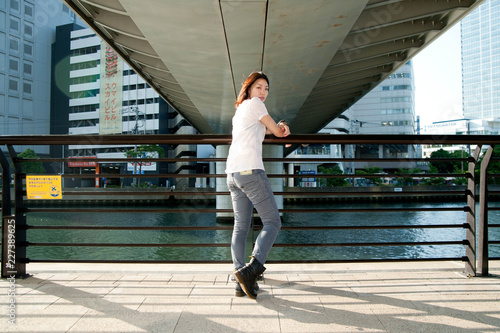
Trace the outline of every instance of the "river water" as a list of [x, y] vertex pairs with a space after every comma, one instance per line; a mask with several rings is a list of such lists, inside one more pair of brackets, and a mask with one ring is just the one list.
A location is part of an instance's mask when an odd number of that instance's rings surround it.
[[[288, 205], [284, 208], [353, 208], [361, 211], [346, 213], [283, 213], [283, 226], [319, 226], [396, 225], [458, 224], [466, 222], [466, 213], [461, 211], [427, 212], [363, 212], [362, 209], [371, 208], [404, 207], [427, 208], [462, 207], [464, 203], [366, 203], [348, 204], [344, 203], [312, 204]], [[195, 248], [173, 247], [91, 247], [29, 246], [27, 252], [29, 259], [115, 260], [231, 260], [230, 249], [226, 247], [199, 247]], [[28, 242], [105, 243], [230, 243], [231, 230], [173, 231], [98, 230], [28, 230]], [[27, 213], [27, 223], [31, 225], [112, 226], [228, 226], [216, 222], [216, 213], [166, 213], [142, 212], [140, 213]], [[448, 257], [459, 257], [466, 254], [463, 245], [426, 245], [420, 246], [324, 247], [307, 247], [303, 248], [283, 247], [274, 247], [268, 260], [325, 260], [392, 259]], [[313, 231], [295, 230], [281, 230], [275, 243], [306, 243], [393, 242], [460, 241], [465, 239], [465, 230], [453, 228], [438, 229], [352, 230]], [[490, 223], [500, 223], [500, 211], [490, 211], [489, 218]], [[490, 228], [490, 240], [500, 240], [500, 228]], [[490, 256], [500, 256], [500, 245], [490, 245]], [[250, 255], [251, 238], [249, 236], [248, 249]]]

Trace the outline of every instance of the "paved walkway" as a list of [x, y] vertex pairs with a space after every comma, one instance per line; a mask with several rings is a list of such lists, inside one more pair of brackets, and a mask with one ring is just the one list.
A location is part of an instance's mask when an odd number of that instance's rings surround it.
[[[234, 283], [230, 281], [231, 265], [181, 265], [29, 264], [27, 270], [33, 276], [15, 281], [15, 297], [9, 296], [10, 282], [5, 279], [0, 280], [0, 332], [205, 332], [469, 332], [500, 332], [500, 263], [491, 263], [491, 273], [497, 276], [469, 278], [462, 273], [464, 265], [458, 262], [423, 262], [419, 263], [320, 264], [293, 265], [285, 264], [268, 264], [257, 301], [244, 297], [234, 297]], [[9, 324], [9, 303], [15, 300], [15, 324]]]

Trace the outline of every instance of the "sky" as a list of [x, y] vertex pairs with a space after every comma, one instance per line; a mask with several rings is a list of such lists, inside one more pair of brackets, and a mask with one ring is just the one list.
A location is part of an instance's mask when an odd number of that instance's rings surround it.
[[436, 121], [459, 119], [463, 117], [462, 108], [461, 50], [460, 31], [460, 24], [458, 23], [417, 54], [413, 59], [415, 82], [415, 101], [416, 115], [420, 116], [421, 124], [429, 124]]

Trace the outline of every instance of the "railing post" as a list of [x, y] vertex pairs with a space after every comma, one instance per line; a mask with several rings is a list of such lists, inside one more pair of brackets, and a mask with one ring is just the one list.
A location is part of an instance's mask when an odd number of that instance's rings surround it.
[[15, 200], [15, 211], [14, 216], [15, 232], [14, 236], [15, 240], [14, 246], [15, 250], [15, 269], [11, 269], [11, 271], [15, 271], [16, 276], [26, 276], [26, 247], [25, 245], [27, 240], [26, 229], [26, 218], [23, 210], [24, 206], [23, 199], [23, 184], [22, 169], [20, 163], [17, 162], [17, 154], [12, 145], [8, 145], [8, 150], [14, 165], [15, 176], [14, 178]]
[[475, 216], [476, 208], [476, 186], [477, 182], [476, 180], [475, 169], [481, 150], [482, 145], [478, 145], [473, 153], [472, 160], [469, 158], [468, 169], [467, 206], [468, 207], [467, 214], [467, 223], [469, 227], [466, 232], [466, 238], [469, 244], [465, 246], [467, 262], [466, 260], [465, 272], [469, 275], [475, 276], [477, 268], [476, 265], [476, 214]]
[[8, 161], [4, 154], [0, 148], [0, 163], [2, 170], [2, 217], [11, 215], [11, 205], [10, 184], [10, 169]]
[[4, 278], [9, 276], [6, 264], [7, 265], [9, 264], [8, 257], [8, 250], [9, 240], [8, 242], [9, 229], [8, 224], [6, 220], [11, 214], [11, 206], [10, 183], [10, 169], [8, 161], [2, 150], [0, 148], [0, 163], [2, 170], [2, 225], [1, 240], [2, 238], [1, 257], [2, 264], [1, 271], [1, 277]]
[[478, 265], [480, 269], [480, 276], [489, 276], [489, 265], [488, 242], [488, 194], [487, 171], [494, 149], [494, 145], [490, 145], [483, 158], [480, 169], [480, 188], [479, 211], [478, 236]]

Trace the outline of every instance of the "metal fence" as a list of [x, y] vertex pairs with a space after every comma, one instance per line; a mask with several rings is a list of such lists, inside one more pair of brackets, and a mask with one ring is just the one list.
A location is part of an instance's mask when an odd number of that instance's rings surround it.
[[[6, 147], [0, 154], [2, 173], [2, 276], [26, 274], [26, 264], [34, 262], [71, 262], [172, 263], [229, 262], [229, 258], [214, 260], [170, 260], [166, 258], [159, 260], [96, 259], [92, 258], [80, 259], [30, 259], [27, 255], [27, 248], [44, 247], [86, 249], [109, 248], [229, 248], [231, 225], [198, 226], [180, 225], [173, 226], [71, 225], [28, 225], [26, 216], [33, 213], [65, 213], [70, 214], [89, 213], [169, 213], [186, 214], [209, 213], [232, 213], [232, 209], [218, 209], [206, 204], [196, 205], [197, 199], [215, 198], [229, 195], [228, 191], [216, 191], [209, 189], [190, 189], [172, 192], [169, 188], [153, 191], [147, 188], [139, 188], [129, 191], [118, 188], [108, 188], [97, 192], [89, 188], [80, 188], [76, 193], [73, 189], [62, 187], [62, 194], [67, 198], [86, 196], [119, 200], [127, 195], [131, 202], [139, 202], [153, 195], [158, 201], [186, 199], [190, 203], [189, 207], [114, 207], [85, 203], [74, 200], [61, 205], [36, 205], [34, 200], [28, 200], [25, 184], [27, 175], [22, 171], [22, 165], [34, 159], [19, 158], [15, 147], [41, 145], [53, 146], [70, 145], [140, 145], [144, 144], [163, 145], [193, 144], [228, 145], [231, 139], [228, 135], [158, 135], [80, 136], [49, 135], [45, 136], [0, 136], [0, 147]], [[444, 145], [472, 145], [476, 147], [472, 155], [466, 158], [434, 159], [441, 161], [458, 161], [467, 166], [462, 172], [450, 174], [433, 174], [429, 173], [407, 174], [394, 173], [383, 175], [393, 179], [413, 177], [432, 179], [441, 177], [466, 178], [467, 184], [462, 187], [415, 188], [399, 192], [389, 187], [369, 188], [351, 191], [338, 187], [317, 188], [313, 191], [302, 188], [285, 189], [274, 194], [283, 196], [286, 202], [289, 198], [311, 198], [328, 203], [330, 198], [341, 201], [354, 196], [358, 198], [374, 198], [403, 197], [410, 201], [426, 198], [432, 200], [454, 196], [463, 206], [445, 206], [437, 208], [410, 207], [354, 208], [332, 207], [324, 208], [291, 208], [284, 206], [279, 212], [302, 214], [308, 223], [297, 225], [283, 224], [282, 230], [289, 232], [368, 230], [377, 232], [390, 230], [396, 232], [411, 229], [457, 229], [465, 231], [463, 239], [444, 239], [436, 241], [339, 242], [275, 243], [274, 248], [342, 248], [445, 246], [462, 246], [465, 250], [463, 256], [423, 258], [330, 259], [272, 260], [268, 262], [323, 262], [453, 260], [464, 262], [466, 273], [473, 275], [488, 275], [488, 262], [500, 257], [490, 257], [488, 249], [500, 245], [500, 239], [489, 239], [489, 230], [500, 227], [499, 221], [488, 221], [488, 212], [500, 209], [489, 205], [488, 198], [499, 195], [500, 191], [489, 189], [488, 180], [498, 178], [498, 174], [488, 173], [488, 165], [500, 159], [493, 157], [494, 146], [500, 144], [499, 136], [474, 136], [375, 135], [292, 135], [284, 139], [267, 137], [263, 143], [273, 145], [293, 144], [292, 149], [304, 144], [377, 145], [421, 145], [425, 144]], [[29, 230], [42, 230], [55, 232], [65, 230], [91, 231], [96, 234], [117, 231], [127, 231], [137, 233], [146, 231], [181, 232], [198, 232], [223, 231], [226, 235], [224, 241], [200, 243], [156, 242], [98, 242], [91, 238], [84, 242], [76, 242], [70, 239], [59, 239], [55, 241], [32, 241], [28, 236]], [[412, 211], [442, 212], [449, 211], [459, 211], [464, 213], [464, 221], [451, 224], [432, 223], [417, 225], [398, 224], [384, 225], [371, 225], [367, 224], [331, 226], [316, 225], [311, 214], [336, 212], [351, 213], [364, 213], [368, 217], [375, 212], [408, 212]], [[279, 157], [264, 159], [269, 162], [283, 163], [304, 162], [401, 162], [401, 158], [346, 158], [324, 159], [317, 156], [297, 159]], [[161, 163], [194, 162], [223, 162], [224, 158], [145, 158], [140, 161]], [[164, 174], [158, 173], [154, 177], [165, 179], [174, 178], [225, 178], [224, 174], [211, 173]], [[316, 179], [340, 178], [350, 180], [361, 177], [355, 174], [315, 174]], [[83, 161], [123, 163], [131, 160], [126, 158], [98, 159], [89, 157], [78, 159]], [[49, 163], [68, 163], [70, 158], [46, 157], [34, 161]], [[268, 174], [268, 178], [302, 178], [304, 174]], [[96, 175], [63, 173], [60, 178], [95, 178]], [[153, 176], [124, 173], [119, 178], [150, 178]], [[405, 158], [405, 160], [417, 163], [430, 163], [433, 159]], [[364, 174], [364, 178], [380, 178], [381, 174]], [[98, 178], [117, 177], [117, 174], [99, 174]], [[256, 223], [251, 227], [254, 233], [259, 231], [260, 225]], [[13, 193], [11, 197], [11, 171], [13, 175]], [[483, 147], [488, 147], [483, 155]]]

